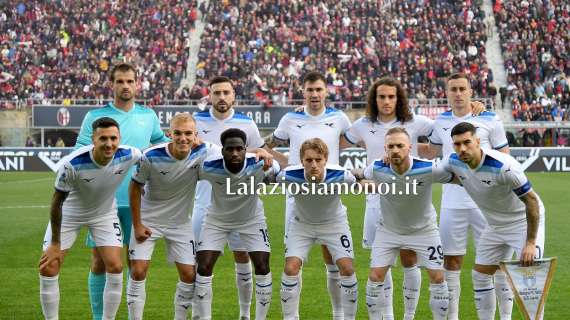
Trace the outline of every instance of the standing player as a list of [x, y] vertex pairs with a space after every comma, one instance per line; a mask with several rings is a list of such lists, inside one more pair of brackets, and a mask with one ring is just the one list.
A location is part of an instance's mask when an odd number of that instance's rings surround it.
[[[333, 260], [339, 269], [343, 315], [344, 320], [355, 319], [357, 307], [358, 293], [358, 285], [353, 266], [353, 254], [352, 239], [345, 208], [341, 201], [339, 194], [322, 195], [318, 194], [293, 195], [295, 199], [286, 237], [285, 266], [282, 278], [281, 295], [283, 315], [284, 319], [297, 319], [300, 293], [300, 282], [299, 275], [303, 262], [307, 260], [309, 251], [314, 243], [321, 243], [329, 249]], [[306, 184], [355, 183], [355, 178], [351, 173], [338, 165], [327, 164], [328, 150], [326, 143], [317, 137], [305, 141], [300, 147], [300, 154], [301, 164], [288, 167], [278, 177], [279, 182]]]
[[[132, 65], [123, 63], [112, 67], [110, 74], [110, 80], [115, 100], [104, 107], [88, 112], [84, 119], [75, 147], [77, 148], [90, 144], [92, 132], [91, 125], [94, 120], [103, 117], [109, 117], [117, 121], [120, 127], [122, 143], [142, 150], [150, 145], [168, 141], [161, 129], [159, 121], [154, 111], [134, 103], [137, 89], [137, 72]], [[97, 250], [93, 249], [91, 268], [88, 279], [89, 295], [94, 320], [100, 320], [102, 315], [102, 308], [103, 290], [105, 286], [105, 264]], [[129, 206], [128, 191], [129, 181], [133, 170], [129, 170], [127, 177], [121, 184], [117, 192], [118, 215], [124, 232], [123, 240], [128, 254], [128, 247], [131, 231], [131, 215]], [[95, 244], [92, 238], [88, 235], [87, 245], [94, 249]]]
[[[243, 113], [235, 111], [233, 107], [235, 103], [235, 93], [232, 81], [228, 77], [218, 76], [209, 81], [209, 96], [212, 106], [209, 110], [194, 114], [200, 140], [221, 146], [220, 136], [222, 132], [230, 128], [238, 128], [246, 133], [247, 149], [260, 148], [264, 146], [264, 142], [254, 121]], [[240, 317], [249, 318], [253, 287], [252, 270], [248, 255], [236, 232], [229, 237], [228, 246], [234, 253], [236, 280], [240, 309]], [[207, 209], [211, 202], [211, 185], [207, 180], [198, 181], [192, 219], [194, 235], [198, 240]]]
[[[262, 203], [257, 194], [242, 195], [235, 192], [240, 185], [261, 183], [265, 175], [262, 161], [256, 161], [254, 154], [246, 154], [247, 137], [245, 132], [239, 129], [231, 128], [222, 133], [220, 139], [223, 147], [221, 153], [207, 158], [200, 167], [200, 179], [207, 179], [212, 184], [212, 192], [211, 203], [207, 210], [198, 242], [197, 255], [198, 270], [196, 280], [194, 306], [194, 312], [198, 312], [198, 319], [211, 319], [212, 287], [213, 270], [216, 262], [226, 243], [232, 235], [238, 235], [244, 250], [249, 254], [255, 269], [256, 295], [256, 314], [255, 319], [265, 319], [270, 306], [272, 290], [272, 281], [269, 262], [270, 252], [270, 242]], [[274, 161], [274, 167], [269, 171], [276, 174], [279, 170], [278, 165]]]
[[534, 192], [519, 162], [510, 156], [495, 150], [482, 149], [475, 125], [467, 122], [463, 122], [451, 128], [454, 152], [444, 161], [444, 167], [455, 175], [466, 191], [482, 211], [488, 223], [479, 240], [476, 252], [476, 259], [472, 277], [476, 307], [479, 319], [486, 320], [495, 319], [496, 294], [493, 282], [493, 274], [498, 270], [499, 261], [511, 259], [514, 251], [523, 266], [532, 265], [534, 258], [541, 258], [544, 253], [544, 206], [538, 195]]
[[[459, 312], [460, 282], [460, 275], [463, 257], [466, 253], [468, 230], [470, 226], [473, 232], [476, 246], [480, 235], [487, 225], [483, 215], [477, 206], [461, 186], [448, 184], [443, 186], [441, 210], [440, 215], [440, 226], [444, 256], [444, 267], [446, 271], [446, 279], [450, 292], [450, 308], [448, 316], [450, 320], [457, 320]], [[433, 157], [443, 149], [443, 155], [447, 156], [453, 152], [453, 145], [450, 133], [453, 126], [461, 122], [466, 121], [475, 125], [483, 147], [495, 149], [505, 153], [509, 151], [505, 132], [502, 123], [496, 114], [489, 112], [483, 112], [477, 116], [472, 115], [473, 111], [471, 105], [472, 91], [467, 74], [457, 73], [450, 76], [447, 81], [447, 97], [452, 110], [440, 114], [435, 121], [433, 130], [430, 140], [431, 157]], [[513, 301], [512, 295], [503, 272], [497, 272], [495, 279], [502, 319], [510, 319]]]
[[142, 319], [146, 296], [145, 287], [146, 276], [157, 239], [165, 238], [169, 259], [175, 262], [179, 277], [174, 298], [175, 319], [186, 319], [188, 311], [191, 305], [194, 292], [195, 268], [195, 248], [196, 242], [193, 234], [191, 221], [188, 214], [192, 208], [198, 175], [198, 167], [206, 157], [211, 145], [198, 144], [195, 121], [190, 114], [180, 112], [170, 122], [170, 136], [173, 142], [160, 144], [146, 149], [134, 175], [133, 175], [129, 192], [133, 224], [133, 229], [130, 243], [129, 258], [132, 264], [131, 278], [127, 286], [127, 299], [129, 319], [134, 320]]
[[[392, 78], [382, 78], [374, 83], [368, 92], [366, 112], [366, 116], [359, 119], [351, 126], [345, 134], [346, 140], [353, 144], [364, 144], [366, 149], [368, 166], [376, 159], [382, 159], [385, 154], [384, 138], [390, 129], [400, 127], [405, 128], [410, 137], [412, 145], [410, 151], [412, 155], [418, 155], [418, 137], [431, 135], [433, 120], [420, 115], [413, 115], [409, 107], [406, 93], [399, 82]], [[421, 284], [421, 273], [416, 264], [415, 252], [408, 250], [402, 250], [400, 255], [404, 270], [403, 292], [405, 308], [404, 319], [413, 318], [418, 302]], [[377, 226], [381, 219], [380, 198], [378, 194], [367, 195], [363, 234], [363, 247], [370, 249], [374, 241]], [[388, 271], [383, 287], [388, 296], [386, 306], [382, 313], [383, 319], [393, 319], [392, 294], [392, 281], [391, 272]]]
[[[439, 168], [430, 161], [425, 161], [411, 156], [413, 145], [405, 128], [396, 127], [388, 130], [385, 137], [385, 152], [391, 164], [387, 164], [381, 160], [376, 160], [365, 169], [364, 178], [380, 184], [393, 186], [391, 192], [381, 195], [382, 220], [376, 229], [376, 234], [371, 253], [371, 266], [366, 293], [367, 304], [370, 319], [381, 319], [381, 311], [389, 301], [386, 299], [383, 288], [386, 274], [394, 263], [398, 252], [403, 248], [414, 251], [419, 257], [420, 264], [426, 268], [430, 279], [430, 305], [434, 319], [446, 319], [449, 301], [449, 294], [442, 266], [443, 253], [437, 224], [436, 212], [432, 203], [432, 184], [439, 182], [444, 183], [449, 182], [453, 179], [453, 175]], [[405, 319], [413, 319], [413, 314], [406, 313]], [[413, 182], [414, 190], [409, 186]]]
[[92, 233], [96, 248], [104, 262], [106, 283], [103, 292], [103, 319], [114, 319], [121, 301], [122, 289], [122, 263], [121, 258], [122, 232], [117, 215], [115, 192], [118, 186], [128, 173], [129, 168], [140, 159], [141, 154], [135, 147], [119, 146], [120, 140], [119, 124], [111, 118], [105, 117], [97, 120], [92, 124], [92, 144], [76, 150], [64, 159], [62, 165], [58, 168], [54, 194], [52, 199], [50, 223], [44, 239], [44, 252], [40, 260], [40, 299], [45, 319], [58, 319], [60, 297], [59, 292], [58, 275], [67, 251], [73, 244], [82, 226], [87, 226]]
[[[325, 103], [327, 94], [326, 81], [325, 77], [319, 72], [308, 72], [303, 79], [303, 93], [305, 104], [303, 111], [289, 112], [281, 119], [275, 132], [266, 138], [266, 147], [270, 149], [274, 147], [289, 145], [288, 165], [295, 165], [300, 164], [300, 148], [304, 141], [313, 138], [321, 138], [329, 148], [328, 162], [335, 165], [339, 165], [339, 149], [350, 145], [343, 137], [344, 133], [350, 126], [350, 120], [343, 112], [332, 108], [326, 107]], [[327, 286], [331, 299], [334, 318], [342, 318], [342, 292], [340, 288], [340, 281], [339, 270], [326, 246], [322, 246], [323, 255], [327, 271]], [[287, 234], [289, 221], [293, 215], [294, 198], [288, 195], [286, 199], [285, 229]], [[278, 158], [279, 154], [272, 153]]]

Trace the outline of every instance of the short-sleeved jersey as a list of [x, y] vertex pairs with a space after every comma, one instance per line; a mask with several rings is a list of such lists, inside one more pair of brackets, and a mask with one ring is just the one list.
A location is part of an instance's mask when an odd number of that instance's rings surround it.
[[[483, 156], [478, 168], [472, 169], [458, 158], [457, 154], [453, 153], [443, 161], [445, 169], [455, 174], [465, 189], [481, 210], [490, 226], [504, 226], [526, 220], [526, 206], [519, 198], [532, 190], [531, 184], [518, 161], [510, 156], [495, 150], [483, 149]], [[540, 199], [538, 204], [542, 206]]]
[[236, 128], [245, 132], [247, 137], [246, 146], [249, 148], [260, 148], [264, 146], [264, 141], [261, 137], [256, 123], [249, 117], [241, 112], [237, 112], [233, 109], [230, 110], [231, 114], [228, 118], [221, 120], [215, 117], [211, 109], [204, 111], [195, 113], [194, 117], [196, 121], [197, 132], [202, 141], [209, 142], [219, 146], [221, 146], [220, 136], [222, 132], [230, 128]]
[[[208, 181], [212, 186], [212, 195], [210, 204], [207, 209], [207, 213], [205, 218], [205, 222], [222, 227], [233, 228], [242, 226], [245, 227], [250, 224], [259, 223], [260, 219], [264, 219], [263, 203], [255, 192], [246, 195], [238, 194], [238, 191], [244, 184], [248, 185], [253, 184], [255, 186], [262, 182], [266, 174], [263, 170], [264, 160], [256, 161], [254, 154], [246, 154], [243, 168], [238, 174], [233, 174], [227, 170], [221, 152], [217, 152], [205, 159], [200, 168], [199, 178]], [[273, 161], [273, 166], [268, 172], [279, 173], [279, 167], [277, 161]]]
[[[509, 145], [502, 122], [498, 116], [492, 112], [483, 112], [477, 116], [469, 114], [463, 117], [457, 117], [450, 110], [439, 115], [434, 122], [433, 131], [430, 137], [430, 143], [438, 145], [442, 145], [442, 151], [444, 158], [454, 152], [453, 147], [453, 142], [451, 136], [451, 131], [454, 126], [461, 122], [468, 122], [474, 125], [477, 129], [477, 134], [480, 139], [481, 147], [489, 149], [500, 149]], [[470, 198], [461, 186], [453, 185], [443, 185], [442, 202], [442, 208], [476, 208], [476, 205]]]
[[303, 142], [312, 138], [321, 138], [327, 145], [329, 150], [328, 161], [331, 164], [339, 164], [339, 138], [350, 126], [350, 121], [344, 112], [333, 108], [327, 107], [322, 114], [315, 116], [310, 115], [306, 110], [297, 112], [289, 112], [282, 118], [273, 134], [275, 138], [285, 141], [289, 141], [289, 165], [300, 164], [300, 148]]
[[[309, 224], [325, 224], [337, 222], [342, 222], [346, 220], [346, 208], [342, 203], [340, 194], [302, 194], [300, 193], [293, 196], [294, 200], [293, 214], [298, 221]], [[327, 164], [325, 170], [325, 178], [323, 183], [327, 184], [338, 183], [346, 183], [351, 184], [356, 182], [355, 177], [347, 170], [337, 165]], [[305, 184], [309, 183], [306, 178], [304, 169], [302, 165], [294, 165], [286, 168], [278, 175], [277, 180], [279, 183], [292, 184], [290, 183]]]
[[128, 174], [129, 170], [141, 157], [141, 153], [138, 149], [128, 146], [120, 145], [112, 160], [105, 166], [98, 165], [93, 158], [93, 145], [87, 145], [76, 150], [64, 158], [62, 164], [58, 170], [55, 185], [55, 189], [69, 194], [63, 204], [62, 211], [63, 217], [69, 221], [81, 222], [96, 221], [100, 218], [116, 215], [116, 209], [115, 192], [123, 180]]
[[412, 144], [411, 154], [417, 157], [417, 145], [418, 137], [431, 135], [433, 124], [433, 120], [421, 115], [415, 115], [412, 120], [404, 123], [395, 119], [386, 123], [378, 121], [373, 122], [367, 117], [362, 117], [355, 122], [345, 133], [345, 138], [353, 144], [364, 142], [367, 154], [367, 163], [370, 164], [376, 159], [381, 159], [385, 154], [385, 136], [388, 130], [392, 128], [399, 127], [406, 129], [410, 137]]
[[[135, 104], [131, 110], [127, 112], [115, 107], [113, 103], [109, 103], [103, 107], [89, 111], [83, 120], [82, 125], [76, 143], [75, 147], [78, 148], [92, 143], [92, 123], [96, 120], [103, 117], [109, 117], [118, 122], [121, 136], [121, 144], [131, 146], [141, 150], [146, 148], [153, 144], [165, 142], [169, 140], [164, 134], [161, 129], [159, 120], [154, 111], [141, 105]], [[128, 191], [128, 187], [134, 168], [129, 171], [128, 179], [124, 179], [117, 192], [117, 205], [123, 207], [129, 205]]]
[[145, 222], [163, 226], [175, 226], [190, 222], [189, 214], [192, 209], [200, 165], [208, 155], [219, 151], [220, 148], [209, 143], [203, 143], [193, 148], [185, 159], [179, 160], [173, 157], [168, 148], [169, 143], [163, 143], [145, 150], [141, 159], [137, 165], [136, 170], [132, 177], [135, 182], [144, 185], [144, 193], [141, 200], [141, 219]]
[[[393, 232], [400, 234], [411, 234], [420, 231], [437, 229], [436, 212], [432, 203], [432, 184], [437, 183], [447, 183], [453, 179], [453, 174], [446, 171], [435, 162], [410, 157], [411, 165], [407, 172], [401, 175], [397, 173], [387, 164], [380, 160], [376, 160], [365, 169], [364, 175], [366, 179], [371, 180], [378, 184], [384, 184], [391, 187], [386, 194], [381, 194], [380, 199], [384, 226]], [[414, 195], [412, 183], [415, 180], [416, 188]]]

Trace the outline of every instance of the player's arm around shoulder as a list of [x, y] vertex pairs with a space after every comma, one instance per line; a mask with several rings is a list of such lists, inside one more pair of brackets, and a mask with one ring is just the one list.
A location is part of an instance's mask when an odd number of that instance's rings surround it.
[[141, 199], [144, 193], [144, 186], [150, 177], [150, 163], [147, 157], [143, 154], [136, 165], [136, 169], [131, 179], [129, 186], [129, 201], [135, 238], [139, 243], [144, 241], [151, 235], [151, 231], [142, 223], [141, 214]]
[[461, 183], [459, 179], [451, 169], [449, 165], [449, 157], [445, 157], [444, 159], [440, 160], [432, 160], [432, 176], [434, 182], [456, 184], [460, 185]]

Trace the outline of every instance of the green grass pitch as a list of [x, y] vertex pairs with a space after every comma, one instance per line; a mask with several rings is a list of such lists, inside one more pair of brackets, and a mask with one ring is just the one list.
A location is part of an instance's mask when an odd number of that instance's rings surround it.
[[[0, 173], [0, 319], [42, 319], [39, 299], [38, 262], [41, 252], [41, 245], [49, 214], [48, 206], [51, 198], [54, 175], [50, 173]], [[533, 184], [545, 203], [547, 228], [546, 256], [559, 256], [559, 264], [547, 302], [545, 319], [570, 319], [566, 303], [570, 302], [570, 266], [568, 259], [570, 248], [568, 189], [569, 174], [558, 173], [528, 174]], [[60, 319], [90, 319], [90, 311], [86, 286], [90, 254], [84, 243], [84, 230], [66, 257], [60, 277], [60, 288], [61, 294]], [[164, 246], [161, 242], [155, 251], [147, 282], [146, 319], [173, 319], [173, 298], [177, 274], [174, 267], [166, 263]], [[326, 288], [325, 271], [319, 250], [316, 245], [312, 250], [310, 259], [304, 268], [300, 314], [303, 319], [331, 319], [331, 308]], [[279, 294], [280, 278], [283, 266], [283, 225], [284, 199], [281, 195], [263, 198], [272, 242], [271, 268], [273, 275], [273, 299], [269, 315], [269, 319], [279, 319], [281, 315]], [[215, 269], [213, 313], [213, 319], [237, 319], [238, 308], [232, 259], [227, 254], [220, 258]], [[358, 310], [358, 319], [367, 319], [364, 294], [370, 252], [361, 248], [361, 242], [364, 196], [348, 196], [343, 199], [348, 209], [355, 250], [355, 267], [359, 281], [360, 295]], [[476, 319], [470, 276], [474, 255], [470, 247], [462, 274], [461, 319]], [[395, 289], [394, 296], [394, 307], [396, 318], [401, 318], [403, 310], [401, 287], [402, 271], [397, 266], [393, 272]], [[416, 319], [431, 319], [428, 303], [428, 281], [424, 273], [421, 295]], [[117, 319], [127, 319], [125, 294]], [[439, 185], [434, 193], [434, 205], [439, 209], [440, 189]], [[514, 310], [513, 319], [522, 319], [518, 311]]]

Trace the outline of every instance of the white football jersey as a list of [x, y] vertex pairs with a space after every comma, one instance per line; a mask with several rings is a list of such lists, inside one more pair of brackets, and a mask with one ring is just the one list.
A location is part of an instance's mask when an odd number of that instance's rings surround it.
[[[457, 154], [453, 153], [444, 160], [443, 166], [458, 177], [464, 188], [482, 211], [489, 225], [496, 227], [517, 223], [526, 220], [526, 206], [519, 198], [532, 190], [531, 185], [518, 161], [511, 156], [495, 150], [483, 149], [483, 158], [477, 168], [471, 169], [458, 158]], [[544, 206], [539, 198], [539, 206]]]
[[[263, 161], [256, 161], [256, 155], [247, 153], [243, 169], [237, 174], [230, 173], [226, 168], [221, 153], [217, 153], [205, 159], [200, 168], [199, 178], [208, 181], [212, 186], [212, 192], [211, 201], [208, 207], [205, 221], [216, 226], [232, 228], [243, 226], [244, 227], [264, 220], [263, 204], [258, 195], [254, 193], [248, 193], [247, 195], [237, 194], [238, 189], [245, 184], [249, 185], [253, 182], [254, 186], [262, 182], [266, 174], [263, 170]], [[276, 173], [280, 170], [277, 161], [273, 161], [273, 167], [267, 171]]]
[[132, 178], [136, 182], [144, 185], [144, 193], [141, 200], [141, 219], [145, 222], [163, 226], [178, 226], [190, 221], [189, 214], [193, 208], [194, 197], [198, 176], [199, 166], [206, 157], [214, 152], [219, 152], [220, 148], [209, 143], [200, 144], [191, 150], [186, 159], [180, 160], [173, 157], [168, 148], [169, 143], [163, 143], [145, 150]]
[[[292, 212], [298, 221], [309, 224], [327, 224], [333, 222], [341, 222], [346, 221], [346, 208], [342, 203], [340, 194], [308, 194], [304, 195], [300, 194], [292, 194], [295, 200]], [[324, 184], [338, 183], [348, 183], [349, 185], [356, 182], [355, 177], [347, 170], [338, 165], [326, 164]], [[277, 182], [288, 184], [295, 183], [299, 184], [308, 183], [305, 177], [304, 169], [302, 165], [294, 165], [286, 168], [277, 177]]]
[[[453, 174], [444, 170], [441, 166], [434, 162], [410, 157], [412, 163], [408, 171], [401, 175], [397, 174], [389, 165], [380, 160], [376, 160], [365, 169], [364, 175], [366, 179], [372, 180], [376, 183], [392, 187], [384, 192], [384, 188], [379, 189], [384, 193], [380, 197], [383, 219], [382, 224], [391, 231], [400, 234], [408, 235], [420, 231], [428, 231], [437, 228], [436, 212], [432, 203], [432, 185], [439, 182], [444, 183], [450, 182], [453, 178]], [[414, 179], [416, 183], [416, 194], [413, 193], [413, 188], [411, 184]]]
[[383, 158], [385, 154], [385, 136], [388, 130], [397, 127], [402, 127], [408, 132], [412, 146], [411, 154], [417, 157], [417, 145], [418, 137], [423, 136], [428, 136], [432, 133], [433, 120], [421, 115], [415, 115], [412, 120], [404, 123], [395, 119], [386, 123], [378, 121], [373, 122], [367, 117], [362, 117], [355, 122], [345, 133], [345, 138], [354, 145], [363, 141], [366, 147], [367, 159], [367, 164], [371, 164], [374, 160]]
[[55, 184], [55, 189], [69, 194], [63, 203], [62, 212], [64, 220], [76, 222], [93, 222], [116, 215], [116, 208], [115, 192], [122, 181], [128, 174], [130, 167], [139, 161], [142, 152], [133, 147], [121, 145], [117, 150], [112, 161], [104, 166], [97, 164], [93, 158], [93, 145], [87, 145], [76, 150], [61, 160], [62, 164], [58, 169]]
[[[453, 142], [451, 136], [451, 131], [454, 126], [461, 122], [468, 122], [474, 125], [477, 129], [477, 134], [480, 139], [482, 148], [493, 149], [500, 149], [508, 145], [504, 128], [501, 120], [494, 112], [483, 112], [477, 116], [469, 114], [463, 117], [456, 117], [450, 110], [439, 115], [434, 122], [432, 135], [430, 137], [430, 143], [438, 145], [442, 145], [442, 151], [444, 158], [454, 152], [453, 147]], [[442, 201], [442, 208], [453, 208], [457, 209], [466, 208], [477, 208], [476, 205], [461, 186], [448, 184], [443, 186]]]
[[336, 109], [327, 107], [322, 114], [315, 116], [310, 115], [306, 110], [298, 112], [290, 112], [283, 116], [273, 134], [276, 139], [289, 141], [289, 165], [300, 164], [300, 148], [303, 142], [312, 138], [320, 138], [327, 144], [329, 152], [328, 161], [331, 164], [339, 164], [339, 141], [340, 137], [350, 126], [350, 121], [344, 112]]
[[261, 137], [257, 126], [251, 118], [241, 112], [237, 112], [232, 107], [231, 114], [228, 118], [221, 120], [216, 118], [213, 114], [211, 107], [209, 110], [195, 113], [193, 116], [196, 121], [197, 132], [202, 141], [207, 142], [221, 146], [221, 142], [220, 139], [221, 133], [230, 128], [236, 128], [245, 132], [247, 137], [246, 146], [249, 148], [260, 148], [264, 146], [264, 141]]

